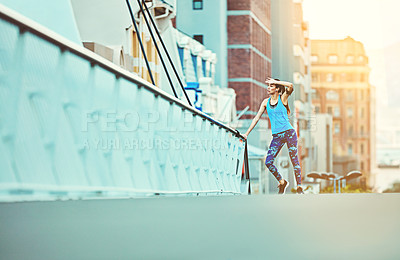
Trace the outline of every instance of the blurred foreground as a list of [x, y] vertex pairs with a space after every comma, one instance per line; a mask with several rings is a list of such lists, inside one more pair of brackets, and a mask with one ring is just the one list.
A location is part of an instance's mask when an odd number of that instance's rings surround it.
[[352, 194], [330, 195], [297, 195], [194, 197], [168, 197], [133, 199], [116, 199], [40, 202], [0, 203], [0, 259], [251, 259], [399, 259], [400, 255], [398, 240], [400, 233], [400, 194]]

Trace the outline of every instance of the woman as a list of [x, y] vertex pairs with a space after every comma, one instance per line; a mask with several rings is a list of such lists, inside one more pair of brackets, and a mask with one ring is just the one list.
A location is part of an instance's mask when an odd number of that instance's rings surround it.
[[281, 81], [269, 78], [265, 81], [268, 85], [268, 93], [270, 97], [268, 99], [264, 99], [256, 116], [253, 120], [247, 132], [243, 135], [246, 139], [261, 117], [266, 109], [270, 120], [273, 139], [272, 140], [268, 150], [268, 153], [265, 164], [278, 181], [279, 194], [284, 194], [286, 189], [289, 184], [287, 180], [284, 180], [273, 163], [277, 155], [286, 142], [287, 144], [297, 183], [297, 193], [303, 194], [303, 190], [301, 186], [301, 170], [298, 158], [297, 149], [297, 135], [295, 130], [290, 123], [288, 116], [291, 113], [288, 105], [288, 98], [293, 91], [293, 83]]

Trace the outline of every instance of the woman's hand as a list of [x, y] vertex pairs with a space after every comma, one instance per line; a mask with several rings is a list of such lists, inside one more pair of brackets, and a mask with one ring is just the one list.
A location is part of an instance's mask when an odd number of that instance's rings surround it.
[[265, 83], [270, 84], [279, 84], [279, 81], [276, 80], [272, 78], [268, 77], [267, 78], [265, 82]]
[[246, 141], [248, 136], [246, 135], [248, 134], [242, 134], [242, 135], [245, 139]]

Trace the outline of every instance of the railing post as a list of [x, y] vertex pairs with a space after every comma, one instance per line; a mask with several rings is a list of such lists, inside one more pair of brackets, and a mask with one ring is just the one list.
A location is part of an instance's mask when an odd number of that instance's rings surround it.
[[336, 178], [332, 180], [334, 181], [333, 185], [333, 189], [334, 189], [333, 193], [336, 193]]
[[250, 196], [251, 192], [250, 177], [249, 171], [248, 158], [247, 141], [246, 139], [245, 142], [245, 149], [244, 156], [245, 172], [245, 177], [247, 181], [248, 179], [248, 193]]

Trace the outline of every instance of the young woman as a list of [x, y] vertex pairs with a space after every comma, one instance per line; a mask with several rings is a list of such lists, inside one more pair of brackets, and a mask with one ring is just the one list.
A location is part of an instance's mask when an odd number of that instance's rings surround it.
[[303, 190], [301, 186], [301, 170], [298, 158], [297, 147], [297, 135], [295, 130], [290, 123], [288, 116], [291, 113], [288, 105], [288, 98], [293, 91], [293, 84], [289, 82], [281, 81], [269, 78], [265, 81], [268, 85], [268, 93], [270, 97], [268, 99], [264, 99], [256, 116], [253, 120], [248, 130], [243, 136], [247, 139], [247, 137], [258, 122], [265, 110], [267, 110], [271, 125], [272, 134], [273, 138], [269, 147], [265, 164], [278, 181], [279, 194], [284, 194], [289, 182], [281, 177], [277, 169], [273, 164], [274, 160], [281, 149], [286, 142], [291, 160], [293, 166], [297, 184], [297, 193], [303, 194]]

